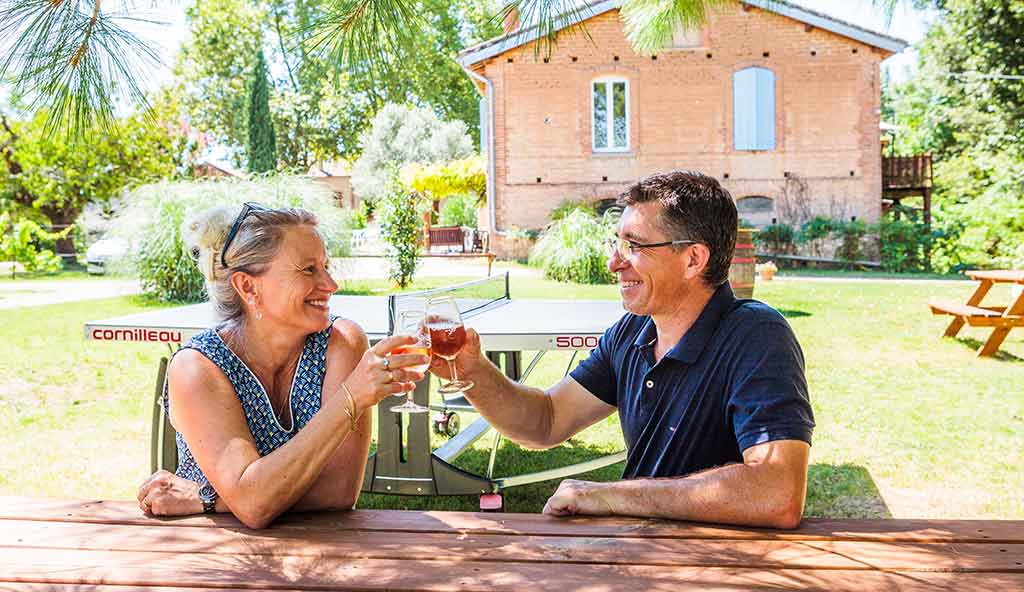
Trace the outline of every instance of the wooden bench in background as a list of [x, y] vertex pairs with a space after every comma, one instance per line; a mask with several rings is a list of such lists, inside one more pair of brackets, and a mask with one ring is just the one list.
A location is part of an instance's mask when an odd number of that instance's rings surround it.
[[1008, 283], [1024, 285], [1024, 271], [1002, 270], [969, 271], [965, 274], [980, 283], [966, 304], [935, 300], [927, 302], [934, 315], [950, 315], [954, 317], [944, 333], [944, 337], [955, 337], [965, 324], [975, 327], [992, 327], [991, 335], [978, 351], [978, 356], [991, 356], [995, 354], [1011, 330], [1016, 327], [1024, 327], [1024, 290], [1019, 294], [1008, 307], [981, 306], [981, 302], [995, 283]]
[[[486, 258], [488, 266], [488, 277], [492, 271], [492, 265], [496, 255], [490, 252], [486, 231], [479, 231], [468, 227], [452, 226], [446, 227], [428, 227], [426, 234], [425, 250], [421, 257], [452, 258]], [[440, 247], [446, 250], [441, 252], [435, 252], [434, 247]]]

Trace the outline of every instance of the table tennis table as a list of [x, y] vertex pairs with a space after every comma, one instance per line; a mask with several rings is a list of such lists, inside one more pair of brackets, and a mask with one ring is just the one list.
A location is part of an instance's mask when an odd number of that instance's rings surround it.
[[[625, 313], [619, 301], [511, 299], [510, 276], [506, 274], [436, 289], [380, 296], [333, 295], [330, 301], [331, 312], [359, 323], [373, 344], [392, 333], [400, 311], [421, 306], [432, 297], [448, 294], [456, 298], [465, 323], [480, 333], [482, 350], [512, 380], [525, 381], [547, 351], [574, 351], [593, 350], [603, 332]], [[413, 395], [415, 402], [431, 407], [436, 413], [403, 415], [391, 412], [388, 400], [377, 405], [378, 427], [377, 448], [368, 461], [363, 488], [364, 492], [411, 495], [480, 495], [483, 509], [501, 509], [501, 491], [505, 488], [575, 475], [624, 461], [625, 451], [583, 462], [528, 474], [494, 478], [494, 466], [501, 435], [494, 431], [486, 475], [476, 475], [452, 465], [454, 460], [492, 429], [482, 416], [464, 429], [459, 429], [458, 412], [474, 410], [464, 396], [430, 403], [430, 379], [419, 382]], [[88, 322], [84, 327], [87, 340], [167, 343], [171, 352], [192, 336], [217, 324], [213, 309], [209, 302]], [[165, 415], [161, 401], [168, 357], [159, 362], [152, 419], [151, 470], [176, 469], [177, 455], [173, 428]], [[431, 451], [431, 428], [450, 437], [443, 446]], [[537, 352], [524, 369], [522, 362], [523, 351]]]

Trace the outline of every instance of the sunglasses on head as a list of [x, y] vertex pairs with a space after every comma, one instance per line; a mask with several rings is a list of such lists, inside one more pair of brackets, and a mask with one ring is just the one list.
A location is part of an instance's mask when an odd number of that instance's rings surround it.
[[229, 247], [239, 231], [241, 225], [248, 216], [255, 212], [263, 212], [270, 211], [270, 209], [255, 202], [246, 202], [238, 215], [229, 231], [222, 249], [221, 258], [222, 265], [225, 269], [229, 269], [226, 260], [226, 254]]

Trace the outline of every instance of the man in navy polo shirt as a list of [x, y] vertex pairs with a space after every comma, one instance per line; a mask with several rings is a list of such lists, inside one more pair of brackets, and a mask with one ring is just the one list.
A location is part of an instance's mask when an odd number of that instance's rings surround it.
[[[737, 213], [732, 197], [715, 179], [692, 171], [675, 171], [645, 178], [618, 198], [623, 210], [617, 238], [609, 244], [609, 269], [617, 275], [626, 315], [604, 333], [596, 350], [567, 377], [546, 392], [510, 381], [480, 353], [479, 336], [470, 329], [467, 344], [456, 360], [459, 372], [477, 385], [465, 394], [481, 414], [504, 435], [529, 449], [554, 447], [590, 425], [618, 410], [628, 453], [622, 481], [604, 483], [565, 479], [544, 507], [545, 513], [558, 516], [575, 514], [644, 516], [793, 529], [800, 523], [805, 497], [809, 448], [814, 423], [805, 380], [803, 355], [794, 334], [781, 314], [761, 302], [735, 299], [727, 280], [736, 239]], [[435, 358], [431, 370], [444, 375], [446, 367]]]

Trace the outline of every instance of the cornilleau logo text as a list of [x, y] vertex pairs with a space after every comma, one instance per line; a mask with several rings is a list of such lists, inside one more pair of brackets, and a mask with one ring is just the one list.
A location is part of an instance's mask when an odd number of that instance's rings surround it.
[[137, 341], [148, 342], [181, 343], [181, 331], [171, 331], [147, 329], [135, 328], [137, 329], [94, 329], [91, 333], [91, 337], [96, 340], [119, 341]]

